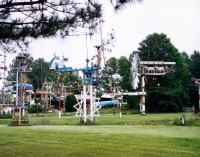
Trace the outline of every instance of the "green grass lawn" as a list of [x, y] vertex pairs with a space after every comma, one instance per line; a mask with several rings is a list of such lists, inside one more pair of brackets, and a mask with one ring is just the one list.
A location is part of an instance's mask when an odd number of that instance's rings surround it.
[[[68, 156], [73, 157], [122, 157], [139, 156], [156, 157], [196, 157], [200, 156], [199, 147], [200, 149], [200, 126], [176, 126], [172, 124], [175, 119], [180, 118], [183, 113], [161, 114], [146, 114], [146, 116], [142, 116], [139, 114], [124, 114], [121, 119], [118, 113], [114, 114], [103, 114], [95, 119], [95, 125], [79, 125], [79, 118], [78, 118], [71, 114], [67, 114], [58, 119], [58, 113], [54, 112], [54, 113], [39, 114], [39, 118], [34, 114], [29, 114], [29, 119], [31, 126], [8, 126], [12, 119], [0, 119], [0, 156], [4, 157], [8, 156], [13, 157], [64, 157]], [[200, 116], [192, 113], [184, 113], [186, 120], [192, 118], [199, 120]]]
[[[180, 123], [179, 119], [183, 114], [186, 118], [186, 122], [188, 122], [192, 119], [196, 119], [198, 125], [200, 126], [200, 116], [198, 115], [194, 115], [193, 113], [169, 113], [163, 114], [165, 113], [159, 114], [152, 114], [148, 113], [144, 116], [141, 116], [141, 114], [130, 114], [130, 112], [122, 115], [121, 119], [118, 112], [114, 116], [111, 110], [107, 110], [105, 109], [100, 115], [100, 116], [95, 117], [95, 124], [98, 125], [142, 125], [146, 124], [159, 125], [171, 125], [175, 120], [176, 118]], [[58, 112], [55, 112], [51, 113], [40, 113], [38, 117], [36, 114], [29, 114], [29, 124], [32, 125], [77, 125], [81, 122], [79, 117], [74, 117], [75, 113], [68, 113], [62, 114], [61, 118], [58, 117]], [[7, 125], [11, 123], [11, 119], [0, 119], [0, 124]]]
[[[161, 114], [146, 114], [146, 116], [141, 116], [141, 114], [128, 114], [122, 115], [122, 118], [120, 118], [119, 113], [114, 114], [116, 115], [110, 114], [101, 114], [101, 116], [99, 116], [95, 117], [95, 124], [98, 125], [129, 125], [148, 124], [160, 125], [164, 124], [167, 125], [172, 124], [175, 119], [180, 119], [180, 117], [184, 114], [186, 117], [186, 121], [192, 118], [193, 119], [198, 119], [200, 124], [200, 116], [196, 116], [192, 113], [179, 113]], [[60, 118], [58, 118], [58, 114], [56, 113], [50, 113], [52, 114], [46, 113], [48, 114], [40, 114], [40, 117], [38, 117], [34, 114], [29, 115], [30, 124], [33, 125], [37, 125], [45, 123], [52, 125], [76, 125], [80, 123], [80, 118], [74, 116], [75, 114], [68, 116], [68, 114], [66, 114]]]
[[53, 125], [39, 126], [31, 126], [11, 127], [3, 125], [0, 125], [0, 156], [21, 157], [47, 157], [64, 157], [68, 156], [73, 157], [81, 157], [85, 156], [98, 157], [121, 157], [125, 156], [129, 157], [132, 156], [165, 157], [163, 156], [176, 157], [192, 157], [199, 156], [200, 140], [200, 128], [198, 127], [177, 126], [151, 125], [93, 125], [87, 126], [69, 125], [51, 126]]

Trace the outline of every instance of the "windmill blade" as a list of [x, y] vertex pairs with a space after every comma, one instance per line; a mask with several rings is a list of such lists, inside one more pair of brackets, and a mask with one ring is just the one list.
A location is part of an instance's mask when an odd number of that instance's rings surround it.
[[138, 73], [138, 68], [139, 58], [138, 54], [133, 54], [132, 63], [132, 71], [131, 69], [132, 77], [132, 85], [133, 89], [137, 89], [138, 88], [139, 78], [137, 78], [141, 75]]

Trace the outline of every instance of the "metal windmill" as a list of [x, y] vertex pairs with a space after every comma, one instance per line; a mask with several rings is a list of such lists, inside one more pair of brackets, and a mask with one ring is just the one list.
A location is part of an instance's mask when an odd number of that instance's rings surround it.
[[[56, 61], [60, 58], [56, 56], [51, 60], [50, 65], [50, 69], [53, 70], [54, 70], [59, 73], [65, 72], [69, 72], [82, 71], [83, 75], [83, 91], [81, 95], [81, 101], [77, 104], [74, 107], [77, 109], [76, 116], [83, 116], [84, 118], [84, 123], [88, 122], [86, 121], [94, 122], [94, 118], [95, 116], [99, 116], [99, 112], [98, 111], [100, 108], [100, 106], [98, 106], [95, 100], [95, 92], [93, 88], [93, 74], [95, 71], [99, 71], [101, 68], [101, 58], [104, 54], [104, 52], [108, 46], [109, 45], [114, 43], [112, 42], [116, 39], [115, 38], [113, 31], [115, 30], [112, 30], [109, 36], [110, 38], [105, 41], [107, 42], [104, 42], [102, 41], [101, 45], [95, 47], [97, 51], [97, 55], [93, 56], [91, 60], [91, 62], [87, 57], [86, 61], [86, 65], [84, 68], [80, 68], [64, 67], [64, 62], [68, 61], [68, 59], [64, 57], [59, 61], [58, 67], [56, 70]], [[86, 102], [87, 99], [89, 99], [90, 103], [90, 107], [89, 112], [87, 111]], [[86, 88], [87, 84], [86, 80], [87, 76], [89, 79], [89, 89], [87, 92]], [[94, 63], [92, 59], [97, 58], [97, 63]], [[92, 35], [89, 33], [87, 33], [85, 34], [87, 38], [87, 35]], [[69, 35], [69, 32], [67, 31], [66, 35]], [[84, 34], [80, 34], [83, 35], [85, 35]]]
[[[51, 61], [50, 69], [55, 70], [59, 73], [65, 72], [69, 72], [82, 71], [83, 75], [83, 92], [81, 96], [81, 102], [77, 103], [79, 104], [74, 107], [78, 110], [77, 111], [76, 116], [83, 116], [84, 118], [84, 124], [89, 118], [89, 121], [93, 122], [95, 114], [96, 109], [99, 107], [95, 106], [93, 99], [94, 96], [92, 84], [92, 77], [93, 71], [101, 70], [100, 69], [100, 67], [96, 66], [95, 67], [92, 63], [89, 67], [89, 61], [90, 60], [86, 59], [86, 67], [84, 68], [77, 68], [73, 69], [72, 67], [61, 67], [59, 66], [57, 69], [51, 65], [54, 65], [54, 60], [52, 63]], [[89, 91], [90, 95], [89, 98], [86, 90], [86, 77], [89, 77]], [[87, 114], [86, 105], [86, 99], [91, 99], [90, 100], [90, 112], [88, 113]], [[60, 61], [59, 65], [63, 65], [62, 63], [63, 63], [67, 60], [64, 58]], [[83, 103], [83, 111], [82, 108], [82, 101]], [[56, 60], [56, 57], [53, 58]]]
[[[30, 65], [27, 61], [27, 60], [30, 56], [30, 54], [28, 53], [20, 53], [15, 57], [18, 62], [19, 60], [19, 63], [16, 68], [13, 61], [13, 63], [9, 65], [10, 69], [16, 70], [17, 73], [16, 78], [16, 84], [14, 87], [14, 88], [16, 91], [16, 101], [14, 106], [13, 107], [13, 114], [12, 119], [13, 121], [17, 121], [19, 124], [20, 125], [23, 117], [25, 117], [23, 120], [24, 121], [28, 121], [28, 117], [26, 113], [25, 115], [25, 111], [27, 111], [27, 106], [25, 106], [25, 94], [27, 89], [32, 90], [34, 86], [27, 84], [27, 79], [26, 72], [31, 72], [32, 70], [32, 65]], [[15, 111], [18, 110], [19, 112], [18, 116], [16, 118]], [[20, 76], [18, 79], [19, 74], [20, 72]]]
[[132, 74], [132, 85], [133, 89], [137, 89], [138, 87], [139, 80], [139, 76], [143, 77], [142, 78], [142, 92], [137, 92], [139, 93], [135, 95], [141, 95], [140, 110], [142, 113], [142, 115], [145, 115], [145, 96], [146, 94], [145, 89], [146, 77], [151, 76], [159, 76], [164, 75], [171, 72], [171, 73], [175, 72], [175, 69], [172, 67], [177, 63], [173, 62], [155, 61], [140, 61], [139, 55], [136, 52], [134, 55], [133, 53], [132, 64], [131, 72]]

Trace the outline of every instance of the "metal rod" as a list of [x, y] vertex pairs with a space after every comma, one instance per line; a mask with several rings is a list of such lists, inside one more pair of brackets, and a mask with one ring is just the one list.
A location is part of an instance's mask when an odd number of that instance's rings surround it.
[[18, 71], [20, 70], [17, 69], [16, 84], [16, 106], [18, 106]]

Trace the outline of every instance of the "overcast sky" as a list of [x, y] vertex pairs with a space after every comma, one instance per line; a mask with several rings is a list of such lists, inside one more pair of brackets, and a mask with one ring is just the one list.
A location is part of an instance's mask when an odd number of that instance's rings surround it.
[[[146, 0], [142, 3], [137, 3], [134, 5], [130, 5], [125, 9], [117, 14], [114, 13], [112, 6], [109, 2], [109, 0], [103, 0], [107, 1], [103, 6], [104, 12], [103, 17], [104, 21], [103, 28], [103, 38], [107, 38], [107, 34], [113, 29], [115, 30], [116, 38], [116, 45], [112, 49], [112, 53], [106, 52], [106, 58], [114, 57], [119, 58], [120, 56], [124, 56], [128, 57], [131, 53], [139, 47], [139, 43], [143, 40], [149, 35], [155, 33], [162, 33], [166, 34], [168, 38], [170, 38], [172, 44], [181, 52], [185, 51], [188, 55], [192, 54], [194, 50], [200, 51], [200, 0]], [[70, 36], [65, 38], [64, 40], [57, 38], [48, 39], [42, 40], [38, 40], [32, 43], [30, 47], [30, 52], [35, 59], [43, 57], [48, 63], [53, 57], [54, 52], [57, 56], [63, 56], [63, 55], [69, 59], [69, 62], [65, 65], [72, 67], [81, 67], [87, 58], [87, 54], [86, 43], [88, 48], [88, 57], [90, 60], [92, 56], [96, 54], [95, 48], [93, 46], [100, 44], [101, 39], [99, 34], [95, 34], [91, 39], [88, 37], [87, 43], [85, 36], [74, 37]], [[7, 65], [11, 62], [12, 58], [16, 56], [15, 54], [7, 56]], [[102, 0], [99, 2], [103, 2]]]

